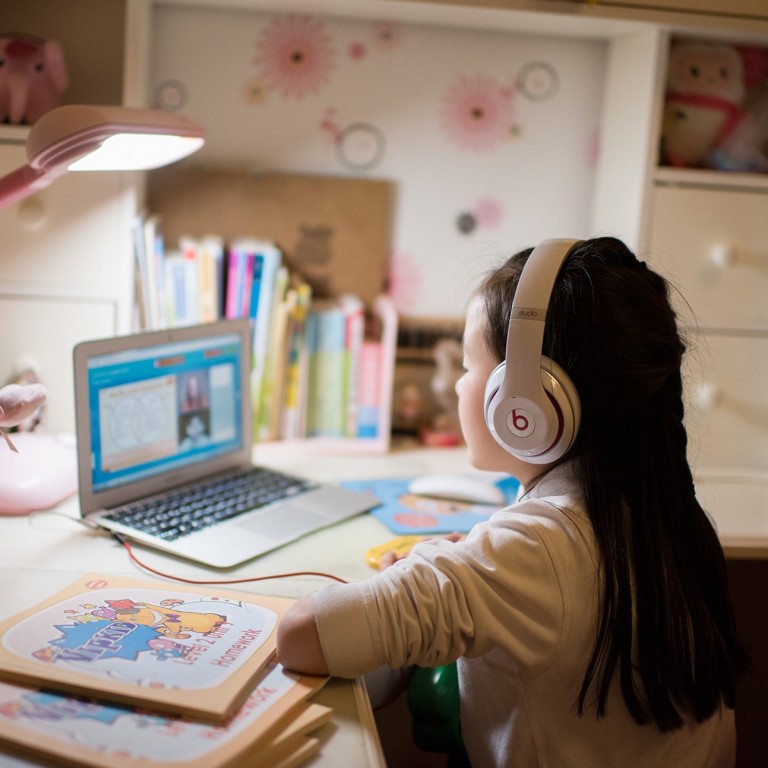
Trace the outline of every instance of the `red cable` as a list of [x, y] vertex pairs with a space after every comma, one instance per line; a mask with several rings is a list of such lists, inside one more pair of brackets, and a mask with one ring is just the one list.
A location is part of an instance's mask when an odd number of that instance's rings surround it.
[[218, 580], [197, 580], [173, 575], [154, 568], [141, 561], [135, 554], [131, 546], [125, 537], [118, 533], [111, 532], [115, 539], [124, 546], [132, 562], [142, 569], [162, 577], [190, 584], [234, 584], [292, 577], [297, 576], [314, 576], [331, 579], [343, 583], [348, 583], [348, 581], [335, 575], [322, 572], [308, 571], [302, 571], [234, 579]]

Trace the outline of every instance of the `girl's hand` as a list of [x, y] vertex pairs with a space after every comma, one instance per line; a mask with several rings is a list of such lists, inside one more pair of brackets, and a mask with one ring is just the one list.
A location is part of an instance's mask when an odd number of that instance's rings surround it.
[[379, 569], [382, 570], [405, 558], [409, 555], [412, 548], [417, 543], [433, 539], [442, 539], [453, 542], [458, 542], [466, 539], [466, 534], [454, 532], [443, 536], [426, 537], [420, 537], [412, 542], [408, 548], [403, 548], [393, 549], [383, 554], [380, 559]]

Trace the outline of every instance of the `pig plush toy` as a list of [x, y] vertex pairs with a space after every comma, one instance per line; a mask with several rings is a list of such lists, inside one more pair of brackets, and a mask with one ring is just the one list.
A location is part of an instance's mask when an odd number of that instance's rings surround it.
[[62, 48], [58, 42], [20, 34], [0, 34], [0, 122], [14, 124], [32, 124], [43, 114], [61, 103], [62, 96], [68, 86], [68, 75]]

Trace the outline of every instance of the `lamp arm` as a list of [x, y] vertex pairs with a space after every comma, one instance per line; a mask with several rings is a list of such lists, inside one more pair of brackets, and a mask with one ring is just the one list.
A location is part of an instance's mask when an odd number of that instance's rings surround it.
[[10, 173], [0, 179], [0, 211], [48, 186], [53, 180], [66, 171], [66, 166], [62, 166], [57, 172], [44, 172], [38, 171], [29, 166], [25, 165]]

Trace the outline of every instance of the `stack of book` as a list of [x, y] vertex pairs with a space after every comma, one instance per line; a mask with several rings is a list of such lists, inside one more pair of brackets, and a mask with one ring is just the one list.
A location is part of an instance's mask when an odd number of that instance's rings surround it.
[[257, 764], [262, 768], [298, 765], [321, 747], [315, 732], [333, 716], [330, 708], [307, 701], [328, 679], [290, 674], [273, 660], [277, 622], [292, 601], [249, 594], [144, 582], [90, 574], [25, 612], [0, 624], [0, 763], [3, 754], [35, 757], [75, 766], [129, 768], [154, 764], [208, 768]]
[[166, 249], [156, 217], [146, 217], [137, 222], [135, 238], [137, 300], [136, 304], [137, 326], [152, 329], [210, 321], [220, 318], [250, 318], [253, 330], [252, 389], [255, 440], [312, 440], [326, 447], [388, 450], [391, 424], [391, 396], [397, 335], [397, 315], [390, 297], [380, 296], [370, 308], [352, 294], [324, 300], [314, 296], [311, 285], [289, 269], [278, 246], [269, 241], [245, 237], [227, 244], [218, 236], [180, 238], [178, 249]]

